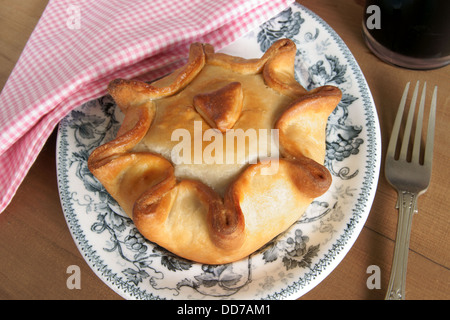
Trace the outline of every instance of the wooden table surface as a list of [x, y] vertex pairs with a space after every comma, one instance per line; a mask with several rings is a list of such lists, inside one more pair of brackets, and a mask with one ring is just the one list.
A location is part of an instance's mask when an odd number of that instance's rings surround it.
[[[408, 265], [406, 292], [407, 299], [450, 299], [450, 213], [448, 209], [450, 185], [450, 123], [450, 66], [430, 71], [415, 71], [398, 68], [381, 62], [364, 45], [361, 35], [361, 22], [363, 10], [363, 0], [300, 0], [299, 2], [324, 19], [342, 38], [357, 60], [368, 82], [376, 104], [381, 127], [383, 159], [400, 97], [407, 81], [426, 80], [429, 86], [439, 85], [433, 169], [431, 185], [427, 193], [419, 198], [419, 214], [414, 216], [412, 228]], [[83, 259], [70, 235], [60, 204], [56, 175], [55, 156], [56, 132], [51, 136], [8, 207], [0, 216], [0, 299], [123, 299], [95, 275]], [[300, 299], [383, 299], [388, 285], [396, 233], [397, 213], [395, 209], [396, 193], [388, 184], [384, 177], [382, 164], [377, 193], [368, 219], [353, 247], [334, 271], [321, 283]], [[24, 46], [46, 5], [47, 0], [0, 0], [0, 89], [4, 86]], [[66, 283], [68, 277], [67, 268], [70, 264], [79, 266], [81, 273], [81, 289], [68, 289]], [[371, 264], [380, 267], [381, 289], [368, 289], [366, 282], [370, 275], [366, 270]]]

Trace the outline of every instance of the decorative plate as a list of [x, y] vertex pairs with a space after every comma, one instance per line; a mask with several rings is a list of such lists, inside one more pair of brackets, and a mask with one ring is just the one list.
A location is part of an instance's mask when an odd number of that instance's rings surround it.
[[58, 182], [63, 210], [71, 233], [80, 251], [89, 265], [104, 282], [126, 299], [295, 299], [309, 291], [328, 275], [344, 257], [357, 238], [368, 216], [375, 193], [379, 171], [381, 142], [377, 114], [368, 86], [358, 65], [345, 44], [329, 26], [312, 12], [296, 3], [287, 9], [223, 50], [227, 53], [252, 58], [260, 57], [273, 42], [280, 38], [291, 38], [297, 45], [296, 75], [299, 82], [307, 89], [328, 84], [335, 85], [343, 91], [343, 99], [328, 120], [325, 164], [332, 174], [333, 182], [328, 192], [313, 202], [303, 217], [288, 230], [247, 258], [238, 262], [219, 266], [204, 265], [185, 260], [144, 239], [121, 209], [87, 168], [87, 158], [94, 148], [110, 140], [115, 136], [123, 116], [109, 95], [89, 102], [74, 110], [61, 121], [58, 132], [57, 151]]

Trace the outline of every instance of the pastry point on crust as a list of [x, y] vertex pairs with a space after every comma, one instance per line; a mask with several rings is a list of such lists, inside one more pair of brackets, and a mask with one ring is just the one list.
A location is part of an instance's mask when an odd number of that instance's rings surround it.
[[[221, 264], [233, 262], [251, 254], [295, 223], [314, 199], [327, 191], [332, 181], [331, 175], [323, 165], [325, 153], [325, 130], [328, 117], [341, 99], [342, 94], [337, 87], [325, 86], [308, 91], [295, 81], [294, 68], [296, 48], [292, 40], [282, 39], [273, 44], [260, 59], [247, 59], [214, 52], [212, 45], [195, 43], [191, 45], [188, 62], [173, 73], [152, 83], [121, 79], [113, 80], [108, 87], [110, 94], [125, 114], [125, 118], [115, 139], [95, 149], [88, 159], [88, 168], [131, 218], [143, 236], [181, 257], [206, 264]], [[199, 122], [202, 135], [207, 128], [216, 128], [223, 133], [215, 138], [226, 137], [229, 130], [235, 129], [243, 131], [252, 129], [258, 132], [256, 146], [266, 139], [260, 135], [261, 130], [278, 129], [281, 157], [267, 161], [249, 161], [265, 155], [251, 153], [253, 149], [247, 146], [244, 154], [248, 162], [228, 164], [216, 163], [173, 164], [169, 155], [177, 142], [172, 141], [173, 132], [177, 129], [192, 136], [195, 121]], [[195, 145], [195, 140], [188, 140], [189, 149], [184, 151], [206, 151], [205, 145]], [[224, 149], [219, 151], [235, 153], [236, 149], [223, 143]], [[215, 147], [223, 145], [214, 140]]]
[[263, 76], [266, 83], [275, 90], [288, 96], [295, 98], [308, 93], [308, 91], [295, 80], [295, 64], [296, 46], [291, 40], [283, 39], [276, 42], [275, 45], [278, 45], [278, 49], [277, 54], [270, 57], [264, 67], [263, 72]]
[[293, 158], [298, 158], [305, 157], [310, 158], [321, 164], [324, 163], [326, 148], [325, 142], [326, 126], [328, 118], [341, 99], [342, 95], [341, 91], [337, 88], [332, 86], [324, 86], [312, 90], [306, 95], [302, 96], [296, 100], [284, 111], [275, 124], [275, 128], [279, 130], [280, 150], [284, 157]]
[[211, 127], [215, 127], [222, 132], [225, 132], [233, 127], [235, 123], [238, 119], [241, 113], [243, 102], [243, 96], [242, 87], [239, 82], [232, 82], [213, 92], [203, 93], [194, 96], [193, 103], [196, 109], [199, 113]]
[[139, 105], [149, 100], [158, 99], [172, 95], [183, 89], [186, 86], [192, 81], [202, 69], [205, 63], [205, 56], [202, 43], [193, 43], [190, 48], [188, 63], [183, 67], [175, 71], [169, 76], [164, 78], [164, 82], [157, 85], [135, 80], [116, 79], [111, 82], [108, 87], [108, 91], [114, 99], [123, 112], [126, 112], [129, 106]]

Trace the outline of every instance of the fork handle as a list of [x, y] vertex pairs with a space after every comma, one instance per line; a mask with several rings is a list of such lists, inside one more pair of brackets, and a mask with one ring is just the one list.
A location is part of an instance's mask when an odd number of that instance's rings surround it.
[[417, 212], [417, 194], [405, 191], [398, 191], [398, 204], [399, 214], [396, 238], [393, 261], [388, 289], [385, 300], [405, 300], [405, 288], [407, 265], [412, 218], [414, 213]]

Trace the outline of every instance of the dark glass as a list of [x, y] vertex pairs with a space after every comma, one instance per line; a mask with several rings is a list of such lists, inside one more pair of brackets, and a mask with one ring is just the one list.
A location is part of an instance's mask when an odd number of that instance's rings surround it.
[[365, 40], [369, 48], [380, 58], [391, 63], [404, 67], [416, 69], [428, 69], [440, 67], [450, 63], [450, 0], [366, 0], [366, 8], [372, 5], [378, 6], [380, 15], [380, 28], [368, 28], [366, 23], [373, 13], [364, 11], [363, 30]]

